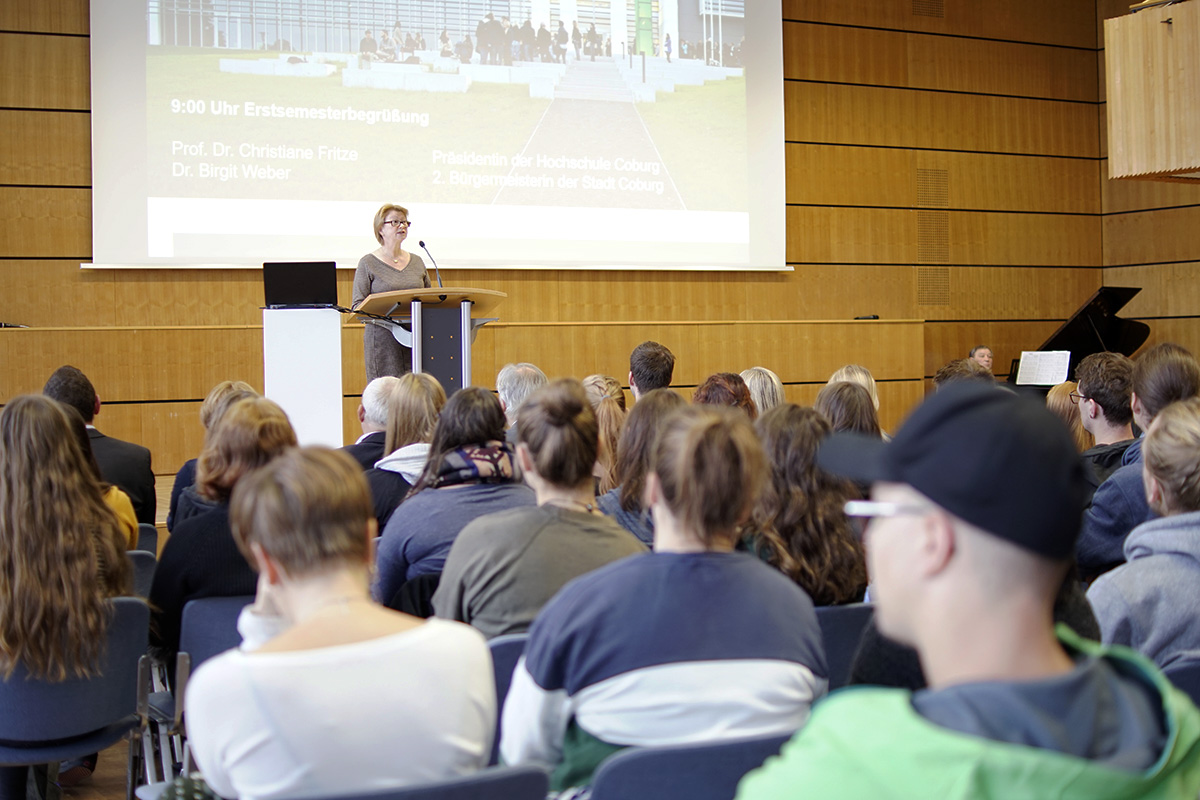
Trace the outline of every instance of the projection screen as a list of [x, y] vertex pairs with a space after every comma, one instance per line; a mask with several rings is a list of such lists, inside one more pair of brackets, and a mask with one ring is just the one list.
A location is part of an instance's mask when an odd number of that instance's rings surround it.
[[254, 267], [264, 261], [331, 260], [350, 268], [375, 245], [371, 219], [382, 203], [397, 202], [410, 210], [409, 250], [423, 239], [442, 266], [480, 268], [785, 270], [782, 26], [778, 0], [92, 0], [93, 265], [97, 267]]

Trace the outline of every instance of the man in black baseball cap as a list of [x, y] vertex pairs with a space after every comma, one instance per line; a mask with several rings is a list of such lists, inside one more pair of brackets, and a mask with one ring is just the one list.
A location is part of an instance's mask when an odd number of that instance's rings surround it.
[[821, 448], [818, 461], [825, 469], [872, 485], [871, 500], [848, 504], [848, 513], [871, 518], [865, 539], [879, 631], [918, 650], [929, 688], [913, 693], [901, 689], [861, 688], [836, 693], [814, 709], [812, 718], [775, 761], [744, 779], [738, 797], [753, 800], [798, 797], [1020, 797], [1024, 798], [1195, 797], [1200, 788], [1200, 712], [1147, 661], [1127, 650], [1108, 650], [1053, 625], [1053, 600], [1070, 565], [1086, 495], [1084, 470], [1066, 427], [1038, 402], [982, 385], [964, 384], [945, 387], [916, 410], [890, 443], [853, 435], [834, 435]]

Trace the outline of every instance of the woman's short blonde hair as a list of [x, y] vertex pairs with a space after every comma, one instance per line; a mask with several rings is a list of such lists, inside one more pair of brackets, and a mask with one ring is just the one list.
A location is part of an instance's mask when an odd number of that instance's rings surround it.
[[839, 382], [857, 383], [867, 390], [877, 412], [880, 405], [875, 379], [868, 369], [858, 364], [849, 364], [837, 370], [830, 378], [827, 385]]
[[742, 372], [741, 375], [747, 386], [758, 410], [760, 416], [785, 401], [782, 382], [774, 372], [764, 367], [756, 366]]
[[1144, 469], [1158, 481], [1163, 493], [1162, 508], [1155, 509], [1164, 515], [1200, 511], [1200, 398], [1194, 397], [1170, 404], [1157, 415], [1145, 437], [1142, 447]]
[[370, 492], [360, 465], [343, 452], [319, 446], [292, 449], [245, 477], [234, 489], [230, 503], [230, 517], [233, 536], [242, 554], [252, 566], [257, 567], [250, 545], [257, 543], [291, 578], [345, 565], [365, 565], [368, 559], [368, 529], [374, 513]]
[[232, 403], [244, 398], [257, 396], [257, 392], [247, 382], [226, 380], [215, 385], [210, 391], [201, 405], [199, 412], [200, 423], [207, 431]]
[[385, 218], [390, 213], [394, 211], [402, 213], [407, 220], [409, 212], [405, 207], [395, 204], [384, 204], [376, 213], [374, 219], [374, 225], [373, 229], [375, 237], [380, 244], [383, 244], [383, 238], [381, 233]]

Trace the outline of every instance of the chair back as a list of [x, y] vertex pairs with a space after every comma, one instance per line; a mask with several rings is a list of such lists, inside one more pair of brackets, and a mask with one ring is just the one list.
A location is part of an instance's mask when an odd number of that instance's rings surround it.
[[769, 757], [778, 753], [791, 734], [741, 739], [711, 744], [624, 749], [606, 759], [597, 770], [592, 781], [591, 800], [727, 800], [735, 796], [738, 783], [745, 774], [761, 765]]
[[1196, 705], [1200, 707], [1200, 660], [1186, 660], [1172, 664], [1163, 670], [1166, 677], [1179, 689], [1186, 693]]
[[113, 615], [109, 625], [106, 649], [100, 661], [100, 673], [90, 678], [72, 678], [59, 682], [31, 679], [23, 665], [18, 665], [9, 679], [0, 683], [0, 739], [9, 745], [20, 742], [32, 745], [83, 736], [110, 726], [136, 713], [138, 696], [138, 661], [148, 648], [149, 607], [142, 599], [122, 597], [111, 600]]
[[193, 672], [206, 660], [225, 651], [239, 646], [242, 640], [237, 628], [237, 619], [242, 609], [254, 601], [254, 595], [228, 597], [209, 597], [189, 601], [184, 608], [181, 621], [180, 651], [188, 653], [191, 659], [191, 668]]
[[148, 597], [150, 592], [157, 563], [153, 553], [140, 550], [129, 550], [126, 554], [131, 563], [133, 571], [134, 592], [140, 597]]
[[153, 524], [145, 523], [139, 523], [138, 528], [138, 540], [136, 549], [147, 551], [157, 557], [157, 550], [158, 534], [157, 529]]
[[502, 635], [489, 640], [493, 666], [497, 705], [497, 725], [493, 745], [490, 765], [499, 764], [499, 747], [501, 732], [501, 719], [504, 702], [510, 687], [515, 668], [525, 649], [528, 639], [528, 633]]
[[815, 608], [824, 643], [830, 691], [845, 685], [848, 679], [854, 656], [864, 629], [873, 616], [873, 603], [859, 603], [839, 606], [823, 606]]

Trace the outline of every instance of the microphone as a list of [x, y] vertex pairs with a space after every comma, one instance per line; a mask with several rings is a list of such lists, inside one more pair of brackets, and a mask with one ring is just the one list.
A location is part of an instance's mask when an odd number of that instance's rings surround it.
[[425, 251], [435, 269], [435, 275], [437, 278], [439, 288], [444, 288], [440, 275], [440, 271], [434, 259], [426, 247], [425, 242], [422, 240], [417, 243]]

